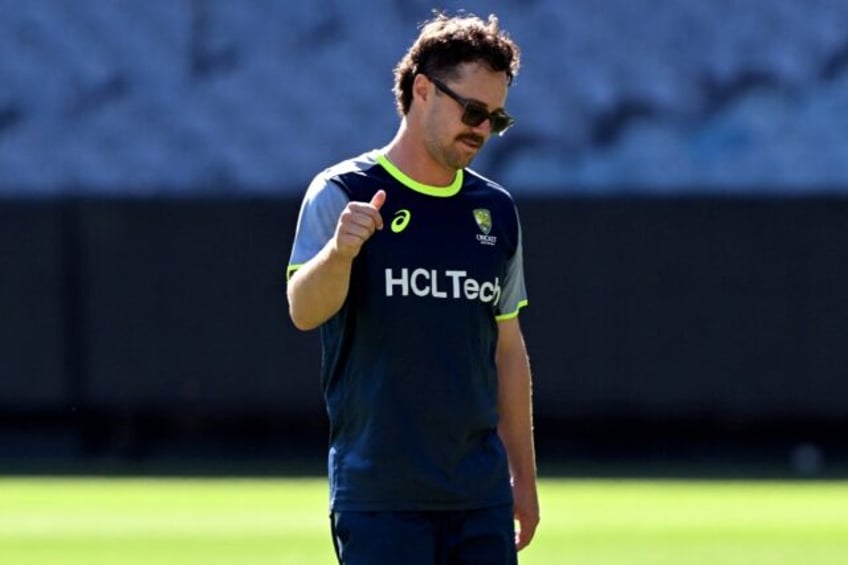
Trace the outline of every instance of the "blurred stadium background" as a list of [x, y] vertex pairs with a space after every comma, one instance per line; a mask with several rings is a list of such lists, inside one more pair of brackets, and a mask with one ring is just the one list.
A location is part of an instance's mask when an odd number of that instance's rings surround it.
[[286, 316], [284, 272], [301, 195], [312, 175], [333, 162], [386, 143], [398, 125], [391, 91], [392, 69], [433, 7], [497, 15], [523, 49], [523, 68], [507, 101], [518, 126], [489, 144], [473, 168], [506, 184], [519, 203], [525, 225], [525, 256], [531, 303], [522, 318], [535, 373], [540, 468], [544, 473], [695, 474], [840, 476], [846, 470], [848, 406], [848, 3], [832, 0], [604, 0], [536, 0], [501, 2], [214, 0], [0, 0], [0, 472], [190, 468], [195, 472], [322, 472], [326, 426], [318, 380], [319, 336], [295, 332]]

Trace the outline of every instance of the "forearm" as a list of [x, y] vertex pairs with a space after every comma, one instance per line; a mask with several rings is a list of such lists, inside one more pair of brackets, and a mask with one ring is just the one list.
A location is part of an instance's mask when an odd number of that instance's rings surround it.
[[531, 373], [526, 355], [522, 347], [522, 351], [512, 351], [508, 353], [500, 353], [498, 361], [499, 387], [499, 422], [498, 431], [507, 451], [513, 480], [517, 482], [534, 481], [536, 476], [535, 453], [533, 430]]
[[301, 267], [293, 274], [287, 285], [287, 293], [290, 317], [297, 328], [303, 330], [314, 329], [338, 312], [347, 297], [350, 279], [352, 260], [337, 253], [334, 248], [334, 243], [331, 239], [316, 256]]
[[516, 547], [519, 551], [527, 546], [533, 538], [540, 518], [536, 476], [535, 453], [533, 431], [531, 374], [525, 346], [517, 320], [510, 320], [499, 324], [499, 337], [496, 358], [499, 387], [499, 424], [498, 431], [507, 452], [512, 480], [514, 516], [518, 524]]

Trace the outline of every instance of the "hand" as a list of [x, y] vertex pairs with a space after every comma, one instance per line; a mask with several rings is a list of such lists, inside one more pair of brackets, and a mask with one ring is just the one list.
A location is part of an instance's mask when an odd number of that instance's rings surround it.
[[368, 203], [360, 202], [350, 202], [340, 215], [334, 238], [334, 246], [336, 251], [344, 257], [351, 260], [357, 256], [363, 244], [373, 235], [375, 231], [383, 229], [383, 222], [380, 210], [386, 199], [386, 192], [379, 189]]
[[513, 488], [514, 510], [514, 517], [518, 524], [518, 530], [516, 533], [516, 547], [519, 552], [530, 543], [534, 535], [540, 520], [540, 513], [538, 497], [535, 480], [528, 483], [514, 483]]

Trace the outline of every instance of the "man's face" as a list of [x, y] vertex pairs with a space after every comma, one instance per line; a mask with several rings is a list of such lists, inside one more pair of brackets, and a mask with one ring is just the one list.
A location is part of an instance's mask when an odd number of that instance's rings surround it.
[[[477, 126], [468, 125], [462, 122], [463, 106], [433, 83], [429, 83], [430, 99], [424, 118], [424, 141], [431, 155], [439, 162], [447, 167], [457, 170], [468, 166], [491, 135], [491, 122], [487, 119]], [[476, 63], [466, 63], [458, 67], [458, 78], [445, 80], [443, 84], [460, 97], [476, 102], [486, 107], [489, 112], [504, 108], [508, 87], [506, 74], [502, 72], [493, 72], [486, 67]]]

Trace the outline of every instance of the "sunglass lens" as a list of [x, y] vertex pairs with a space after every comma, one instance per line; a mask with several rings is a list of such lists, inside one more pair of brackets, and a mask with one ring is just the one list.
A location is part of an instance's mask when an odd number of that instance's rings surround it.
[[506, 123], [505, 119], [501, 116], [492, 116], [491, 123], [491, 128], [493, 133], [500, 133], [506, 127]]
[[489, 118], [489, 113], [483, 108], [470, 104], [465, 107], [462, 120], [465, 124], [473, 127], [477, 127]]
[[497, 114], [492, 116], [491, 123], [493, 133], [500, 133], [504, 131], [512, 125], [512, 120], [508, 115]]

